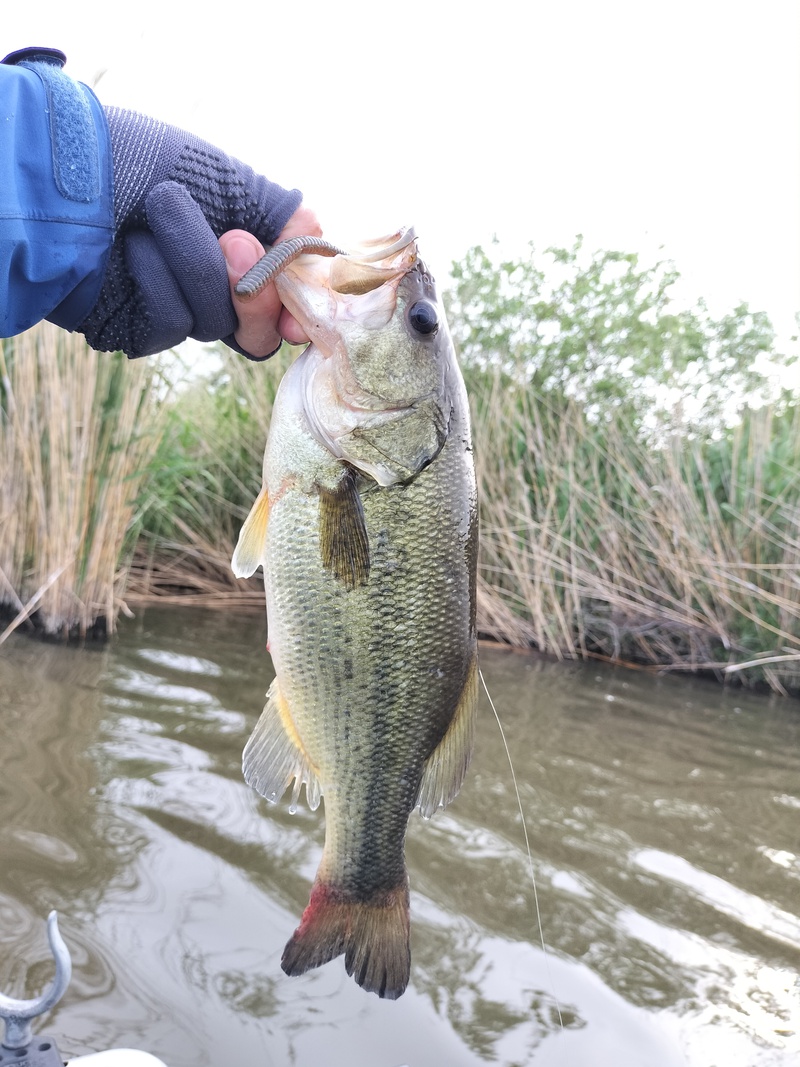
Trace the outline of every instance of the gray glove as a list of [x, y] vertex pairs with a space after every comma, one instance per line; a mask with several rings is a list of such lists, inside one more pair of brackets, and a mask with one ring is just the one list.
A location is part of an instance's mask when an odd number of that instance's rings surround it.
[[176, 128], [124, 109], [106, 108], [113, 153], [115, 236], [98, 302], [78, 328], [97, 351], [123, 350], [130, 356], [143, 356], [169, 348], [190, 337], [203, 341], [220, 340], [252, 359], [232, 338], [238, 323], [230, 295], [226, 266], [217, 238], [227, 230], [238, 228], [251, 232], [264, 244], [272, 244], [301, 202], [301, 192], [284, 190], [210, 144]]

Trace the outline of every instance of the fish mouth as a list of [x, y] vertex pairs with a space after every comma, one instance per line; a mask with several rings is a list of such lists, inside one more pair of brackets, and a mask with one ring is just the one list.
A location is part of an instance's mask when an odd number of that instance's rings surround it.
[[418, 262], [417, 239], [413, 227], [402, 227], [393, 233], [352, 246], [347, 253], [318, 255], [311, 250], [288, 260], [273, 278], [283, 304], [302, 326], [313, 343], [326, 358], [334, 354], [339, 340], [339, 324], [347, 320], [357, 320], [365, 329], [376, 330], [383, 328], [394, 314], [398, 288], [403, 278]]
[[[319, 237], [308, 235], [300, 235], [286, 240], [272, 247], [240, 278], [235, 287], [236, 295], [243, 299], [251, 299], [277, 278], [293, 261], [302, 255], [311, 254], [327, 257], [338, 256], [352, 257], [348, 262], [355, 269], [340, 271], [340, 284], [331, 286], [336, 291], [344, 294], [370, 291], [383, 283], [387, 275], [392, 276], [394, 270], [390, 267], [374, 265], [390, 259], [407, 248], [415, 241], [416, 235], [413, 227], [404, 227], [394, 233], [385, 237], [362, 242], [357, 248], [348, 252]], [[362, 278], [356, 279], [358, 268], [362, 268]]]
[[329, 286], [333, 292], [343, 295], [364, 295], [388, 283], [399, 284], [400, 279], [413, 267], [417, 260], [416, 234], [413, 227], [404, 227], [392, 234], [376, 239], [364, 242], [349, 252], [347, 256], [338, 256], [331, 262], [329, 270]]

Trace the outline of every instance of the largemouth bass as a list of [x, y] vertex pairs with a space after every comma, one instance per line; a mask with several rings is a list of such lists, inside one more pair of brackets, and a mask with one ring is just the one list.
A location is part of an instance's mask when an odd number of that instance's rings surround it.
[[262, 489], [242, 529], [231, 566], [242, 577], [264, 565], [269, 646], [276, 673], [262, 715], [243, 753], [245, 780], [273, 803], [294, 783], [291, 804], [295, 807], [303, 784], [312, 810], [324, 795], [326, 830], [324, 851], [306, 910], [281, 959], [286, 974], [301, 974], [344, 953], [347, 972], [365, 989], [394, 1000], [406, 990], [410, 971], [408, 878], [403, 855], [407, 821], [415, 805], [426, 818], [457, 795], [469, 763], [477, 698], [476, 581], [477, 534], [476, 491], [466, 393], [435, 284], [419, 255], [411, 230], [330, 260], [304, 254], [286, 266], [276, 281], [283, 301], [313, 340], [285, 374], [276, 397], [264, 460]]

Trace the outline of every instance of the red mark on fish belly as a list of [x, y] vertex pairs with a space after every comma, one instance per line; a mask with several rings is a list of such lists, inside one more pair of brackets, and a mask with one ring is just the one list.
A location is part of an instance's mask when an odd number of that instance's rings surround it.
[[289, 489], [295, 487], [297, 483], [297, 479], [293, 477], [286, 477], [281, 483], [274, 495], [269, 495], [269, 500], [270, 510], [272, 510]]

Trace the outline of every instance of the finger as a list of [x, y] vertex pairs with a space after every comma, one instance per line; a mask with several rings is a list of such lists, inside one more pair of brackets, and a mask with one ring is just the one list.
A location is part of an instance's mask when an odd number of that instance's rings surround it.
[[152, 354], [168, 349], [182, 342], [189, 336], [194, 324], [194, 316], [181, 288], [165, 259], [155, 237], [145, 230], [134, 230], [127, 234], [124, 241], [124, 258], [130, 275], [136, 282], [141, 298], [141, 306], [147, 309], [148, 315], [141, 315], [138, 325], [132, 324], [130, 343], [125, 352], [131, 357]]
[[[255, 357], [272, 353], [282, 337], [292, 344], [299, 345], [308, 343], [310, 338], [298, 321], [282, 306], [274, 284], [266, 287], [258, 296], [244, 299], [236, 295], [234, 288], [241, 277], [264, 253], [263, 247], [257, 239], [246, 231], [232, 230], [220, 237], [220, 243], [228, 265], [228, 274], [232, 297], [240, 326], [235, 336], [238, 343]], [[259, 331], [264, 333], [263, 341], [257, 346], [264, 351], [257, 352], [241, 341], [240, 333], [255, 343], [261, 340]], [[266, 327], [276, 327], [279, 336], [269, 349], [265, 347], [272, 335]], [[286, 239], [285, 231], [278, 240]], [[296, 235], [305, 232], [298, 228]], [[317, 228], [319, 224], [309, 223]]]
[[278, 325], [278, 331], [283, 339], [293, 345], [300, 345], [308, 343], [310, 339], [307, 333], [291, 313], [284, 307], [280, 314]]
[[297, 236], [309, 236], [322, 237], [322, 228], [315, 213], [309, 208], [301, 204], [287, 222], [277, 239], [275, 243]]
[[[211, 341], [226, 336], [235, 329], [235, 319], [225, 290], [226, 270], [222, 252], [200, 206], [183, 186], [173, 181], [164, 181], [156, 185], [147, 196], [145, 204], [148, 224], [164, 262], [171, 272], [180, 291], [186, 304], [191, 308], [192, 320], [187, 333], [199, 341]], [[163, 317], [168, 322], [171, 308], [158, 298], [158, 291], [152, 284], [147, 306], [155, 323]], [[147, 270], [142, 270], [140, 285], [145, 286]]]
[[[287, 222], [276, 240], [276, 244], [296, 236], [322, 236], [322, 228], [315, 213], [309, 208], [301, 204]], [[288, 343], [296, 345], [308, 343], [310, 339], [307, 333], [290, 312], [284, 307], [280, 315], [278, 326], [279, 333]]]
[[275, 351], [281, 341], [278, 325], [282, 306], [274, 285], [269, 285], [255, 297], [245, 300], [236, 295], [234, 288], [245, 272], [259, 260], [264, 253], [264, 248], [254, 236], [242, 230], [232, 230], [222, 235], [219, 240], [226, 263], [231, 296], [240, 327], [234, 331], [235, 340], [245, 351], [258, 358], [266, 356]]

